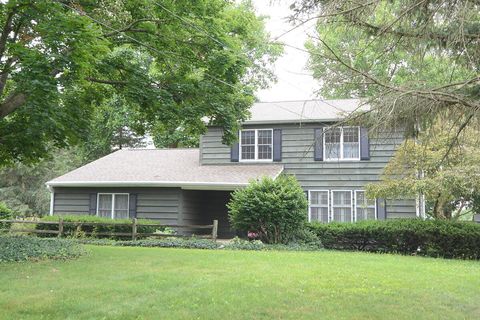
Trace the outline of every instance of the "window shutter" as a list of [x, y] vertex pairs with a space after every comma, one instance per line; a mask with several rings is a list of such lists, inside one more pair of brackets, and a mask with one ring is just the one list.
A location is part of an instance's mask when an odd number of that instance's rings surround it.
[[314, 160], [317, 161], [323, 161], [323, 127], [318, 128], [314, 129]]
[[363, 160], [369, 160], [370, 158], [370, 146], [369, 141], [368, 132], [367, 128], [361, 126], [360, 131], [360, 159]]
[[274, 161], [278, 162], [282, 160], [282, 129], [273, 129], [273, 161]]
[[231, 162], [239, 162], [239, 143], [237, 140], [231, 147]]
[[380, 199], [376, 199], [377, 213], [377, 219], [380, 220], [386, 220], [387, 216], [386, 202], [384, 199], [378, 198]]
[[132, 218], [132, 219], [137, 217], [137, 211], [136, 213], [137, 205], [137, 195], [135, 194], [130, 194], [129, 201], [129, 217]]
[[90, 193], [89, 215], [96, 215], [97, 207], [97, 194], [95, 193], [91, 194]]

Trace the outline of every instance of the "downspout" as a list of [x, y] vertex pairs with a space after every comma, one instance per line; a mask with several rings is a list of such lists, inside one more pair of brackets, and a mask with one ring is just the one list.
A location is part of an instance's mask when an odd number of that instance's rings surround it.
[[54, 202], [55, 194], [54, 190], [51, 186], [47, 185], [47, 187], [50, 192], [50, 204], [49, 215], [52, 216], [53, 216], [54, 210]]

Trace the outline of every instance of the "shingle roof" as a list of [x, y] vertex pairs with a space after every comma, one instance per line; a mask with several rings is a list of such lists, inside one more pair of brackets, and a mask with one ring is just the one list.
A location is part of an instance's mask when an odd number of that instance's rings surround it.
[[218, 189], [231, 190], [248, 184], [249, 180], [264, 176], [275, 177], [282, 172], [284, 166], [276, 164], [216, 165], [199, 165], [199, 149], [123, 149], [101, 158], [46, 183], [50, 186], [86, 186], [147, 186], [176, 187], [200, 189]]
[[280, 123], [324, 121], [337, 121], [344, 118], [348, 114], [354, 111], [367, 111], [370, 107], [359, 99], [338, 99], [336, 100], [308, 100], [288, 101], [262, 102], [256, 103], [250, 108], [251, 118], [243, 123], [249, 124], [274, 123]]

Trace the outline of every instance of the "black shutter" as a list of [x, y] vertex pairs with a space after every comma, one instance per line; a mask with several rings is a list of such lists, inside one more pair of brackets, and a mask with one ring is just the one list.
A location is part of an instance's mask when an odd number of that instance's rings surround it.
[[136, 218], [137, 214], [136, 210], [137, 208], [137, 195], [135, 194], [130, 194], [129, 199], [129, 217], [133, 219], [134, 218]]
[[273, 129], [273, 161], [278, 162], [282, 160], [282, 129]]
[[97, 194], [95, 193], [91, 194], [90, 195], [89, 214], [92, 215], [96, 215], [97, 207]]
[[231, 147], [231, 162], [239, 162], [239, 138], [237, 135], [237, 142], [234, 143]]
[[378, 199], [376, 199], [377, 213], [377, 219], [380, 220], [386, 220], [387, 216], [386, 200], [380, 198]]
[[317, 161], [323, 161], [323, 127], [318, 128], [314, 129], [314, 160]]
[[360, 131], [360, 159], [363, 160], [369, 160], [370, 158], [370, 146], [369, 141], [368, 132], [367, 128], [361, 126]]

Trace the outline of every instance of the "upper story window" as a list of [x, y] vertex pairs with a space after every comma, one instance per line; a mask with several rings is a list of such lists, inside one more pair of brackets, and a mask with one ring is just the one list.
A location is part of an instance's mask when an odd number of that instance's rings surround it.
[[240, 161], [272, 161], [273, 149], [273, 129], [249, 129], [247, 130], [242, 130], [240, 136]]
[[115, 219], [125, 219], [129, 218], [129, 194], [119, 193], [99, 193], [97, 201], [97, 216]]
[[333, 127], [331, 128], [324, 128], [324, 160], [360, 160], [360, 127]]

